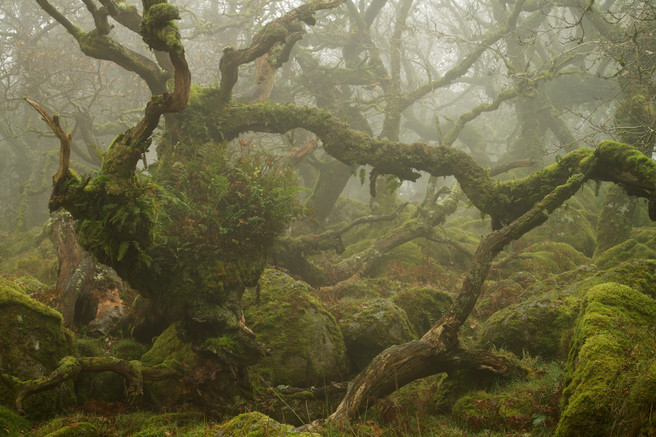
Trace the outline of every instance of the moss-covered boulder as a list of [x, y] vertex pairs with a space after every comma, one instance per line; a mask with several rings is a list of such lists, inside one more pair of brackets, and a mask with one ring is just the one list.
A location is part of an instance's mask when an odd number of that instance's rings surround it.
[[652, 295], [656, 293], [653, 286], [656, 282], [656, 260], [638, 260], [624, 263], [609, 270], [600, 272], [593, 268], [585, 266], [550, 278], [534, 285], [523, 294], [520, 302], [496, 312], [486, 322], [480, 339], [482, 347], [494, 347], [505, 348], [520, 356], [525, 350], [533, 355], [539, 355], [543, 357], [565, 356], [574, 323], [577, 317], [582, 299], [587, 291], [596, 285], [607, 282], [615, 282], [635, 288], [644, 293]]
[[[194, 367], [197, 363], [197, 357], [189, 342], [184, 341], [179, 321], [170, 325], [155, 341], [152, 347], [141, 358], [142, 363], [146, 365], [157, 365], [172, 360], [183, 366], [190, 368]], [[161, 406], [172, 406], [181, 404], [185, 398], [185, 387], [180, 383], [169, 380], [160, 382], [147, 382], [144, 384], [146, 397], [151, 403]]]
[[565, 387], [563, 393], [561, 418], [556, 432], [556, 436], [656, 435], [656, 419], [652, 413], [656, 400], [656, 302], [653, 297], [654, 287], [652, 282], [652, 297], [635, 289], [615, 283], [604, 283], [591, 288], [586, 295], [574, 334], [566, 371]]
[[521, 250], [517, 250], [500, 261], [497, 268], [502, 277], [508, 277], [517, 272], [522, 271], [526, 271], [541, 279], [573, 269], [580, 265], [589, 263], [590, 259], [570, 245], [562, 242], [545, 241], [541, 241]]
[[282, 437], [292, 435], [302, 437], [319, 437], [320, 434], [304, 432], [296, 432], [294, 427], [290, 425], [280, 423], [259, 412], [252, 412], [239, 415], [224, 423], [220, 426], [216, 437]]
[[571, 246], [586, 256], [591, 257], [594, 253], [596, 246], [596, 238], [594, 228], [586, 217], [585, 211], [575, 199], [571, 199], [567, 202], [565, 207], [557, 209], [549, 218], [545, 224], [531, 231], [520, 238], [516, 243], [521, 247], [527, 247], [536, 243], [547, 241], [551, 241], [565, 243]]
[[265, 270], [260, 279], [259, 286], [259, 294], [254, 290], [248, 291], [243, 298], [246, 323], [255, 333], [258, 339], [269, 349], [270, 355], [266, 357], [255, 367], [256, 371], [274, 385], [282, 384], [302, 387], [314, 385], [321, 385], [334, 380], [341, 380], [346, 376], [347, 370], [345, 347], [341, 332], [334, 317], [326, 310], [321, 302], [312, 296], [310, 286], [303, 282], [295, 280], [281, 271]]
[[636, 259], [656, 259], [656, 251], [652, 241], [652, 246], [641, 243], [631, 238], [602, 252], [594, 259], [594, 263], [601, 269], [606, 269], [617, 265], [623, 262]]
[[[56, 368], [60, 359], [70, 354], [72, 348], [70, 339], [65, 333], [61, 314], [54, 310], [32, 299], [22, 291], [20, 286], [12, 281], [0, 277], [0, 350], [0, 373], [14, 376], [21, 380], [36, 379], [49, 374]], [[72, 404], [75, 400], [72, 390], [72, 383], [66, 383], [53, 390], [28, 397], [24, 403], [24, 408], [30, 417], [44, 417], [55, 413]], [[15, 391], [4, 384], [0, 384], [0, 404], [14, 409]]]
[[390, 300], [380, 298], [371, 300], [342, 299], [333, 311], [336, 316], [344, 338], [352, 371], [360, 371], [366, 367], [374, 357], [386, 348], [396, 344], [401, 344], [416, 339], [417, 335], [409, 321], [405, 311]]
[[404, 310], [416, 333], [421, 335], [430, 329], [442, 316], [450, 307], [453, 301], [450, 295], [442, 291], [430, 288], [416, 287], [412, 287], [403, 290], [395, 294], [391, 298], [392, 302]]
[[476, 435], [487, 435], [481, 430], [503, 432], [495, 435], [552, 435], [558, 420], [559, 412], [560, 384], [562, 380], [562, 371], [559, 363], [552, 363], [543, 365], [531, 372], [524, 378], [513, 380], [509, 385], [493, 387], [487, 391], [477, 391], [471, 392], [459, 398], [453, 405], [452, 414], [454, 418], [466, 428], [477, 432]]
[[565, 356], [567, 349], [567, 344], [563, 340], [563, 335], [573, 324], [578, 312], [579, 296], [571, 296], [557, 288], [553, 289], [496, 312], [485, 323], [481, 341], [484, 347], [502, 347], [520, 356], [525, 352], [544, 357]]

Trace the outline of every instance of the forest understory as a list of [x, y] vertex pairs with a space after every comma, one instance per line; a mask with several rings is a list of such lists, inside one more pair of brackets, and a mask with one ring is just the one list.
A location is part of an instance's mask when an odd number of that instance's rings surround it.
[[656, 436], [656, 351], [656, 8], [650, 1], [344, 0], [142, 0], [36, 0], [0, 5], [0, 156], [0, 431], [0, 435], [51, 436], [497, 436]]

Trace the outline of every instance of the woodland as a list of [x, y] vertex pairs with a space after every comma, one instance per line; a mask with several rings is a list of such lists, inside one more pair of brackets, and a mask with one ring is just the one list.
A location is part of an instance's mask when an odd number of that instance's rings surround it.
[[656, 215], [656, 5], [646, 0], [81, 0], [0, 1], [0, 173], [0, 435], [67, 436], [656, 436]]

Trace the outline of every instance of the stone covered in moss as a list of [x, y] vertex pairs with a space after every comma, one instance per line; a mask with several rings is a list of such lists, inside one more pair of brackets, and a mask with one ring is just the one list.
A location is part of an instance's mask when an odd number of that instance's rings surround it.
[[412, 287], [403, 290], [395, 294], [392, 298], [392, 302], [404, 310], [416, 333], [420, 335], [424, 333], [434, 325], [450, 307], [453, 301], [450, 295], [442, 291], [430, 288]]
[[290, 435], [296, 435], [300, 437], [318, 437], [320, 434], [304, 432], [296, 432], [294, 426], [279, 423], [265, 415], [258, 412], [252, 412], [239, 415], [221, 425], [218, 432], [217, 437], [239, 436], [248, 437], [282, 437]]
[[[146, 352], [141, 358], [142, 363], [146, 365], [157, 365], [169, 360], [173, 360], [184, 366], [193, 367], [196, 365], [197, 357], [190, 344], [183, 340], [181, 332], [180, 323], [177, 322], [170, 325], [155, 341], [151, 349]], [[148, 382], [144, 384], [146, 394], [148, 399], [155, 404], [160, 405], [178, 405], [184, 400], [184, 387], [180, 384], [170, 380], [160, 382]]]
[[615, 282], [635, 288], [644, 293], [656, 294], [653, 285], [656, 281], [656, 261], [652, 260], [629, 261], [605, 272], [597, 272], [592, 268], [584, 267], [552, 277], [529, 288], [525, 293], [527, 297], [520, 302], [496, 312], [486, 321], [480, 343], [485, 347], [503, 347], [519, 355], [526, 351], [533, 355], [548, 357], [563, 355], [567, 351], [569, 338], [578, 313], [581, 300], [587, 291], [594, 286], [606, 282]]
[[[0, 352], [0, 373], [15, 376], [21, 380], [36, 379], [47, 375], [56, 368], [60, 359], [65, 356], [70, 355], [72, 346], [63, 329], [61, 314], [24, 294], [16, 283], [0, 277]], [[23, 406], [30, 417], [42, 417], [50, 415], [73, 403], [75, 398], [72, 392], [72, 383], [66, 383], [57, 388], [27, 398]], [[14, 408], [15, 392], [4, 384], [0, 384], [0, 404]]]
[[322, 385], [330, 381], [343, 379], [347, 371], [345, 348], [340, 330], [333, 316], [325, 310], [321, 302], [312, 296], [310, 286], [276, 270], [265, 270], [259, 282], [260, 291], [259, 300], [254, 291], [247, 292], [244, 297], [245, 315], [247, 325], [254, 331], [257, 337], [270, 351], [270, 356], [264, 358], [256, 367], [257, 371], [268, 379], [271, 384], [284, 384], [298, 386]]
[[514, 273], [520, 271], [527, 271], [539, 278], [544, 278], [570, 270], [580, 265], [589, 263], [590, 259], [567, 243], [563, 243], [548, 241], [542, 241], [528, 247], [508, 256], [510, 258], [501, 261], [499, 270], [502, 276], [509, 276]]
[[547, 240], [555, 242], [559, 242], [568, 244], [586, 256], [591, 257], [596, 247], [596, 235], [593, 227], [585, 216], [585, 210], [577, 208], [575, 199], [570, 199], [564, 208], [560, 208], [553, 212], [545, 224], [531, 231], [520, 238], [517, 243], [524, 247]]
[[504, 431], [506, 435], [552, 435], [558, 420], [559, 406], [559, 388], [562, 377], [562, 371], [558, 363], [542, 365], [527, 374], [527, 378], [515, 379], [508, 385], [494, 387], [487, 391], [476, 391], [459, 398], [453, 405], [452, 413], [458, 422], [475, 431], [488, 430], [487, 434], [481, 433], [481, 435], [492, 435], [491, 431]]
[[409, 321], [405, 311], [391, 301], [381, 298], [372, 300], [343, 299], [334, 310], [343, 334], [352, 371], [360, 371], [366, 367], [374, 357], [389, 346], [400, 344], [416, 339], [417, 335]]
[[638, 290], [615, 283], [603, 283], [588, 290], [574, 334], [566, 371], [565, 389], [563, 393], [561, 418], [556, 432], [556, 436], [599, 435], [654, 435], [656, 431], [656, 420], [651, 413], [656, 399], [656, 301]]
[[594, 261], [597, 266], [602, 269], [606, 269], [619, 264], [622, 262], [635, 259], [656, 259], [656, 250], [654, 250], [654, 245], [650, 246], [640, 243], [634, 239], [629, 239], [602, 252]]

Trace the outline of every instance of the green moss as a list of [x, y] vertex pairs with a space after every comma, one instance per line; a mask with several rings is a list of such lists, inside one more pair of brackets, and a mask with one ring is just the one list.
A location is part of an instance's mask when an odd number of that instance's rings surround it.
[[[23, 380], [40, 378], [48, 374], [57, 367], [59, 359], [70, 354], [71, 345], [62, 325], [62, 316], [54, 310], [32, 299], [24, 293], [21, 286], [4, 278], [0, 278], [0, 332], [12, 334], [0, 336], [0, 348], [2, 355], [0, 362], [0, 373], [11, 375]], [[25, 409], [30, 417], [44, 417], [52, 414], [73, 402], [72, 383], [66, 383], [56, 389], [28, 397], [25, 403]], [[0, 383], [0, 404], [14, 407], [15, 391]]]
[[589, 263], [591, 260], [568, 244], [548, 241], [544, 241], [532, 245], [514, 254], [508, 256], [513, 257], [506, 261], [502, 260], [503, 266], [500, 270], [505, 275], [520, 271], [526, 271], [541, 279], [570, 270], [580, 265]]
[[580, 252], [589, 257], [593, 255], [597, 243], [596, 232], [591, 223], [585, 215], [586, 210], [582, 208], [577, 208], [571, 205], [575, 202], [569, 201], [566, 206], [555, 211], [549, 218], [546, 223], [533, 231], [535, 237], [548, 239], [553, 241], [566, 243], [570, 245]]
[[600, 272], [589, 268], [577, 269], [551, 278], [535, 285], [525, 292], [523, 301], [494, 313], [485, 323], [481, 341], [484, 347], [504, 347], [519, 355], [526, 351], [534, 355], [549, 357], [563, 355], [567, 350], [572, 328], [576, 319], [583, 298], [589, 289], [601, 283], [614, 282], [629, 286], [651, 296], [656, 294], [653, 285], [656, 280], [656, 260], [639, 260], [626, 262], [608, 271]]
[[190, 344], [182, 340], [180, 333], [180, 324], [176, 322], [170, 325], [156, 340], [151, 349], [142, 356], [141, 361], [147, 365], [155, 365], [160, 364], [168, 360], [174, 360], [181, 364], [191, 366], [195, 364], [196, 358], [195, 354]]
[[0, 436], [7, 435], [13, 436], [14, 435], [23, 434], [31, 426], [30, 422], [15, 412], [3, 406], [0, 406]]
[[620, 264], [625, 261], [637, 259], [656, 259], [656, 250], [644, 244], [639, 243], [633, 239], [629, 239], [606, 250], [596, 257], [594, 261], [597, 266], [602, 269], [607, 269]]
[[283, 437], [291, 434], [306, 437], [314, 436], [318, 437], [319, 435], [314, 433], [300, 432], [296, 432], [293, 426], [278, 423], [264, 414], [257, 412], [251, 412], [238, 415], [220, 426], [220, 432], [227, 436], [254, 437]]
[[656, 381], [653, 368], [656, 363], [656, 302], [639, 291], [617, 283], [603, 283], [589, 290], [575, 330], [566, 370], [566, 384], [563, 393], [562, 412], [556, 436], [581, 435], [648, 435], [656, 430], [656, 423], [651, 414], [656, 397], [655, 393]]
[[450, 295], [444, 292], [430, 288], [413, 287], [400, 291], [392, 296], [392, 302], [404, 310], [410, 322], [415, 329], [415, 332], [421, 335], [433, 326], [452, 305], [452, 299]]
[[56, 431], [46, 435], [45, 437], [80, 437], [87, 436], [91, 437], [96, 436], [100, 433], [99, 432], [95, 425], [88, 422], [79, 422], [74, 424], [66, 426]]
[[146, 346], [133, 340], [128, 339], [119, 341], [112, 349], [111, 355], [121, 359], [132, 361], [133, 360], [139, 360], [144, 353], [148, 350], [147, 346]]
[[342, 332], [352, 370], [359, 371], [365, 368], [375, 356], [388, 347], [393, 345], [400, 344], [416, 339], [417, 335], [404, 311], [389, 300], [380, 298], [371, 300], [342, 299], [332, 311], [336, 316]]
[[273, 270], [265, 270], [259, 282], [260, 292], [260, 302], [254, 292], [247, 292], [244, 298], [246, 324], [256, 333], [257, 339], [266, 345], [271, 351], [271, 355], [264, 358], [256, 368], [258, 373], [265, 375], [272, 385], [287, 384], [297, 386], [321, 385], [328, 381], [342, 379], [346, 373], [346, 359], [344, 342], [339, 328], [333, 316], [325, 310], [322, 304], [310, 294], [311, 290], [307, 284], [295, 280], [281, 272]]
[[533, 435], [551, 435], [557, 423], [559, 410], [558, 406], [559, 394], [559, 389], [562, 379], [562, 371], [558, 363], [540, 364], [539, 371], [530, 373], [527, 378], [516, 380], [505, 386], [497, 387], [489, 391], [479, 391], [471, 393], [457, 400], [453, 406], [453, 417], [470, 431], [503, 431], [509, 435], [522, 432]]

